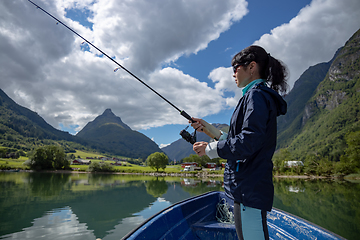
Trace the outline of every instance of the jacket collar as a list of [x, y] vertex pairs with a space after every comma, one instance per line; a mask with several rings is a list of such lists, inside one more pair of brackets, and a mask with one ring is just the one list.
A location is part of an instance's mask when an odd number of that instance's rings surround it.
[[257, 79], [255, 80], [254, 80], [245, 86], [242, 90], [243, 96], [244, 96], [246, 92], [250, 89], [256, 84], [261, 83], [266, 81], [262, 79]]

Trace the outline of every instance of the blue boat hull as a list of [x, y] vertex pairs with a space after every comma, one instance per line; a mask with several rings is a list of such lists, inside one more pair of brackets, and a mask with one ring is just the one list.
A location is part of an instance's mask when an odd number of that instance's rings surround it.
[[[223, 192], [216, 191], [207, 193], [191, 198], [185, 200], [175, 204], [163, 210], [150, 218], [137, 228], [125, 236], [122, 240], [155, 239], [185, 239], [189, 240], [196, 239], [217, 239], [234, 240], [238, 239], [235, 228], [233, 224], [221, 223], [217, 221], [216, 216], [217, 204], [224, 198], [232, 211], [233, 207], [233, 200], [229, 199]], [[296, 216], [277, 209], [273, 209], [268, 213], [267, 217], [270, 239], [315, 239], [319, 240], [326, 239], [344, 239], [339, 236]]]

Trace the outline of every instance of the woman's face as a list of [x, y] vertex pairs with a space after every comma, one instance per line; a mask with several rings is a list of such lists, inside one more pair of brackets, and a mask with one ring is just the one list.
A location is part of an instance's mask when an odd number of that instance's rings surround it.
[[239, 66], [235, 65], [234, 70], [234, 72], [233, 77], [235, 78], [235, 82], [239, 88], [245, 87], [250, 81], [251, 74], [248, 67], [247, 67], [240, 65]]

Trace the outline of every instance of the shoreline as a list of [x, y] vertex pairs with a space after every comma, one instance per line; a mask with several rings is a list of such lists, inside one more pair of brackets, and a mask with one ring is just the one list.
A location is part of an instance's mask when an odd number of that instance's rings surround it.
[[[66, 173], [70, 174], [74, 173], [81, 174], [99, 174], [134, 175], [145, 175], [159, 177], [193, 177], [200, 178], [223, 177], [223, 174], [209, 174], [208, 172], [204, 171], [196, 173], [175, 173], [153, 172], [149, 173], [149, 172], [138, 173], [124, 172], [96, 172], [82, 171], [60, 170], [48, 170], [44, 171], [39, 171], [39, 173]], [[283, 178], [298, 179], [326, 179], [349, 180], [360, 180], [360, 175], [358, 174], [352, 177], [351, 174], [346, 176], [326, 176], [304, 175], [273, 175], [274, 178], [279, 178], [279, 179]], [[0, 170], [0, 172], [38, 172], [33, 170], [14, 169], [9, 170]]]

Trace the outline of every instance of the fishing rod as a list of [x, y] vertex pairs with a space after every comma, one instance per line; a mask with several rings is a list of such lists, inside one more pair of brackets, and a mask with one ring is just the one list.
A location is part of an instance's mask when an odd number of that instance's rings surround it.
[[[59, 23], [76, 35], [82, 39], [88, 44], [90, 45], [101, 53], [133, 77], [148, 88], [178, 111], [181, 115], [193, 123], [195, 122], [190, 115], [183, 110], [181, 110], [176, 106], [168, 100], [147, 84], [130, 71], [123, 66], [107, 54], [90, 42], [74, 30], [69, 27], [60, 20], [32, 1], [28, 0], [28, 1], [46, 14], [52, 18], [57, 21], [56, 24], [60, 24]], [[218, 134], [217, 129], [203, 120], [202, 119], [202, 124], [204, 121], [204, 125], [203, 130], [206, 134], [215, 139], [217, 139]], [[192, 144], [196, 142], [196, 130], [195, 130], [193, 135], [190, 135], [185, 129], [180, 132], [180, 134], [184, 139]], [[211, 127], [215, 128], [216, 130], [212, 129]]]

